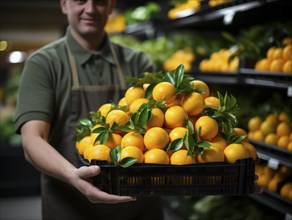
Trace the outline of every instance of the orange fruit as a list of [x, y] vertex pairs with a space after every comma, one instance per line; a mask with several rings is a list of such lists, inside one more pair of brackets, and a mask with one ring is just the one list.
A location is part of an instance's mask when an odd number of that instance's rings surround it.
[[149, 100], [145, 98], [139, 98], [137, 99], [131, 103], [131, 105], [129, 107], [129, 113], [132, 114], [136, 113], [141, 106], [142, 104], [150, 102], [149, 101]]
[[271, 61], [269, 69], [269, 71], [276, 72], [283, 72], [284, 60], [280, 58], [276, 58], [278, 59], [273, 59], [275, 60]]
[[188, 128], [182, 127], [177, 127], [173, 129], [172, 129], [169, 134], [169, 137], [171, 142], [179, 138], [184, 138], [184, 137], [188, 130], [186, 129]]
[[144, 141], [145, 147], [149, 150], [155, 148], [164, 149], [167, 145], [169, 142], [169, 138], [168, 134], [163, 128], [157, 127], [153, 127], [146, 131], [145, 135], [144, 136]]
[[130, 146], [134, 146], [138, 148], [143, 152], [144, 152], [145, 148], [144, 142], [144, 138], [142, 134], [133, 131], [133, 132], [126, 133], [122, 138], [121, 142], [121, 146], [124, 147]]
[[263, 121], [260, 127], [260, 130], [264, 136], [265, 136], [271, 133], [274, 133], [276, 129], [276, 126], [270, 122], [265, 120], [266, 121]]
[[176, 97], [176, 89], [174, 85], [168, 82], [160, 82], [162, 83], [158, 83], [153, 89], [152, 94], [154, 100], [159, 101], [165, 101], [166, 103], [166, 104], [170, 103], [174, 101]]
[[100, 112], [101, 116], [106, 117], [107, 115], [111, 110], [114, 106], [114, 105], [110, 103], [107, 103], [103, 104], [103, 105], [99, 107], [98, 112]]
[[289, 192], [292, 192], [292, 182], [288, 182], [286, 183], [281, 187], [280, 191], [280, 195], [285, 198], [289, 199]]
[[292, 44], [288, 45], [286, 45], [283, 49], [283, 53], [282, 55], [284, 60], [292, 60]]
[[173, 128], [180, 127], [184, 126], [186, 119], [187, 121], [188, 115], [184, 109], [183, 107], [179, 106], [172, 106], [167, 109], [165, 113], [165, 119], [164, 123], [165, 127], [173, 129]]
[[94, 146], [92, 150], [89, 152], [88, 159], [90, 161], [94, 159], [97, 160], [104, 160], [110, 162], [111, 162], [110, 156], [110, 152], [111, 148], [105, 145], [97, 145], [95, 146]]
[[253, 139], [257, 141], [264, 141], [265, 137], [263, 133], [259, 130], [258, 130], [254, 132], [253, 133], [251, 140], [252, 139]]
[[247, 141], [248, 140], [247, 135], [247, 133], [244, 129], [236, 127], [234, 128], [233, 129], [233, 134], [236, 136], [245, 136], [247, 137], [243, 139], [243, 141]]
[[205, 107], [212, 107], [218, 109], [220, 105], [220, 102], [218, 98], [213, 96], [208, 96], [210, 97], [207, 97], [204, 99]]
[[140, 98], [144, 98], [145, 96], [145, 92], [143, 88], [141, 87], [132, 87], [134, 86], [130, 87], [126, 90], [125, 95], [125, 100], [128, 105], [130, 105], [136, 100]]
[[193, 84], [193, 89], [200, 89], [203, 93], [201, 94], [203, 98], [205, 98], [209, 96], [210, 95], [210, 91], [208, 86], [204, 81], [198, 80], [195, 80], [191, 81], [192, 86]]
[[248, 152], [250, 157], [255, 161], [257, 160], [257, 152], [255, 146], [248, 142], [241, 142], [242, 145], [246, 148]]
[[77, 150], [80, 155], [83, 155], [84, 151], [85, 148], [89, 145], [91, 145], [91, 136], [87, 136], [83, 137], [79, 142], [77, 142], [76, 146]]
[[224, 151], [225, 147], [226, 149], [227, 144], [226, 140], [221, 136], [217, 135], [216, 137], [209, 141], [212, 146], [219, 148], [223, 151]]
[[271, 60], [267, 59], [262, 59], [258, 61], [257, 62], [255, 66], [255, 69], [258, 71], [265, 71], [269, 70], [269, 68]]
[[197, 156], [197, 160], [199, 163], [214, 162], [224, 162], [224, 152], [218, 147], [212, 146], [209, 148], [205, 148], [203, 154]]
[[279, 121], [281, 122], [285, 121], [288, 122], [289, 118], [289, 117], [286, 112], [283, 111], [281, 112], [280, 113], [278, 116]]
[[214, 138], [218, 133], [218, 124], [216, 120], [208, 116], [202, 116], [196, 121], [195, 126], [195, 130], [198, 131], [200, 127], [201, 130], [200, 135], [199, 133], [200, 138], [206, 140], [210, 140]]
[[169, 157], [167, 153], [163, 150], [162, 149], [154, 148], [149, 150], [144, 153], [144, 163], [164, 164], [169, 164]]
[[276, 48], [277, 47], [270, 47], [267, 51], [266, 55], [267, 59], [272, 60], [273, 59], [273, 55]]
[[186, 95], [182, 98], [181, 105], [185, 111], [186, 111], [189, 116], [194, 116], [198, 115], [202, 113], [205, 107], [205, 104], [204, 99], [202, 95], [196, 92], [193, 92], [193, 93]]
[[292, 142], [291, 140], [288, 144], [287, 149], [288, 151], [292, 151]]
[[269, 121], [271, 124], [276, 125], [279, 123], [278, 117], [276, 113], [270, 113], [270, 114], [266, 116], [265, 121]]
[[179, 150], [173, 153], [170, 158], [170, 164], [175, 165], [181, 165], [192, 164], [196, 163], [196, 161], [195, 157], [191, 156], [192, 155], [187, 155], [188, 151], [183, 149]]
[[120, 134], [114, 133], [110, 133], [105, 145], [106, 145], [111, 148], [113, 148], [120, 145], [121, 144], [122, 136]]
[[283, 45], [287, 45], [292, 44], [292, 37], [285, 37], [284, 39], [283, 37], [282, 43]]
[[229, 64], [228, 71], [233, 71], [233, 72], [238, 70], [239, 64], [240, 61], [238, 57], [235, 57]]
[[292, 73], [292, 57], [291, 60], [286, 60], [283, 67], [283, 73]]
[[127, 123], [130, 119], [129, 115], [125, 112], [121, 110], [114, 110], [110, 111], [107, 115], [106, 119], [106, 123], [110, 125], [110, 127], [112, 126], [114, 122], [115, 122], [120, 125], [123, 126]]
[[89, 154], [94, 148], [95, 147], [91, 144], [89, 145], [85, 148], [83, 153], [83, 157], [88, 160], [89, 156]]
[[178, 94], [175, 99], [175, 100], [167, 104], [167, 107], [176, 106], [180, 106], [181, 105], [181, 101], [183, 96], [184, 95]]
[[276, 129], [276, 134], [279, 136], [286, 136], [286, 135], [288, 136], [291, 132], [291, 128], [289, 124], [287, 122], [283, 121], [284, 122], [279, 123]]
[[143, 163], [144, 159], [144, 157], [143, 153], [140, 149], [135, 146], [127, 146], [123, 148], [122, 147], [121, 154], [121, 160], [125, 158], [130, 157], [138, 159], [137, 163]]
[[118, 102], [118, 105], [121, 106], [127, 106], [128, 105], [126, 101], [125, 97], [121, 98]]
[[248, 128], [250, 132], [251, 130], [251, 132], [259, 130], [262, 122], [262, 119], [258, 116], [254, 116], [256, 117], [251, 117], [253, 118], [249, 119], [248, 124]]
[[281, 181], [282, 180], [279, 176], [275, 176], [269, 181], [268, 186], [267, 186], [270, 191], [275, 192], [277, 191], [278, 185]]
[[277, 142], [277, 146], [281, 148], [287, 148], [289, 143], [289, 136], [287, 135], [283, 135], [285, 136], [280, 136]]
[[224, 153], [225, 159], [228, 163], [235, 163], [237, 160], [249, 158], [250, 156], [248, 151], [244, 146], [243, 144], [238, 144], [232, 143], [234, 144], [230, 144], [224, 149]]
[[267, 144], [276, 145], [278, 140], [278, 138], [276, 134], [275, 133], [271, 133], [269, 134], [264, 138], [264, 142]]
[[278, 59], [282, 59], [283, 58], [282, 54], [283, 56], [283, 48], [278, 47], [276, 48], [275, 49], [273, 53], [273, 60]]
[[159, 108], [152, 108], [151, 111], [151, 116], [146, 126], [146, 130], [147, 130], [153, 127], [162, 127], [164, 123], [164, 115], [163, 111]]

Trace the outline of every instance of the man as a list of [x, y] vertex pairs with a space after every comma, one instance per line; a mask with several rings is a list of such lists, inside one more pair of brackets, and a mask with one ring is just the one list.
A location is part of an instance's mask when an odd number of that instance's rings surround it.
[[126, 88], [124, 75], [138, 76], [145, 71], [152, 71], [152, 65], [149, 59], [143, 53], [112, 43], [105, 32], [104, 28], [109, 16], [113, 10], [116, 0], [60, 0], [62, 12], [67, 16], [69, 26], [65, 37], [44, 47], [32, 54], [25, 64], [20, 85], [15, 124], [17, 132], [21, 133], [23, 146], [26, 159], [33, 165], [42, 172], [42, 212], [44, 220], [87, 219], [131, 219], [135, 220], [146, 219], [162, 219], [162, 213], [159, 199], [136, 199], [129, 196], [119, 196], [107, 194], [92, 185], [92, 178], [100, 173], [99, 166], [82, 167], [78, 168], [78, 162], [75, 152], [75, 145], [73, 139], [78, 118], [89, 116], [88, 111], [96, 111], [100, 105], [110, 100], [117, 102]]

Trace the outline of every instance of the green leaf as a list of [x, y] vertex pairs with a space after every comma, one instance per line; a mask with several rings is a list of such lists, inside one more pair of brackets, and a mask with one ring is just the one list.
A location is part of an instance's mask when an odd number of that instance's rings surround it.
[[92, 123], [89, 119], [83, 118], [78, 121], [78, 125], [88, 126], [86, 127], [91, 128], [92, 128]]
[[168, 71], [166, 72], [165, 73], [165, 79], [166, 81], [172, 83], [170, 84], [175, 85], [175, 79], [171, 73], [173, 72]]
[[119, 163], [121, 155], [121, 148], [122, 150], [121, 146], [117, 146], [113, 148], [110, 150], [110, 156], [111, 160], [113, 163], [113, 164], [117, 165]]
[[193, 153], [195, 145], [195, 141], [192, 135], [188, 132], [185, 133], [187, 134], [185, 134], [183, 142], [187, 149], [188, 150], [192, 152]]
[[104, 132], [109, 131], [109, 129], [104, 127], [98, 127], [94, 129], [93, 128], [92, 133], [100, 133]]
[[139, 127], [140, 125], [143, 129], [146, 126], [151, 116], [151, 109], [150, 109], [146, 107], [146, 108], [143, 109], [139, 116]]
[[183, 82], [184, 76], [184, 65], [180, 64], [174, 72], [174, 74], [175, 84], [174, 84], [176, 88], [179, 88], [180, 84]]
[[181, 148], [183, 145], [184, 140], [183, 138], [179, 138], [177, 139], [173, 140], [175, 141], [170, 142], [168, 146], [166, 151], [176, 151], [180, 149], [181, 149]]
[[209, 148], [213, 145], [208, 141], [204, 141], [206, 140], [198, 142], [198, 146], [204, 148]]
[[138, 162], [138, 159], [137, 158], [129, 157], [125, 157], [127, 158], [123, 158], [118, 164], [118, 165], [124, 167], [122, 168], [127, 168]]
[[95, 144], [98, 140], [100, 143], [101, 144], [106, 144], [107, 141], [110, 133], [107, 129], [106, 131], [100, 133], [96, 138], [94, 142]]
[[155, 84], [153, 84], [149, 85], [146, 89], [145, 94], [145, 98], [150, 99], [152, 95], [152, 92], [155, 86]]
[[241, 135], [243, 136], [234, 136], [232, 139], [231, 143], [239, 143], [245, 139], [246, 137], [246, 135]]
[[185, 121], [185, 125], [188, 130], [189, 133], [192, 134], [194, 133], [194, 128], [193, 123], [189, 120], [188, 119]]

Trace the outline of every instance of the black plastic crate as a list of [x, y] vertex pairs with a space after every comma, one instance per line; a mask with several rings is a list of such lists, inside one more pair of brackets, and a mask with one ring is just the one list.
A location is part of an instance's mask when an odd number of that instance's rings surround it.
[[136, 164], [128, 168], [123, 168], [119, 166], [111, 165], [103, 161], [92, 161], [91, 165], [97, 165], [101, 167], [101, 173], [94, 178], [94, 183], [98, 188], [111, 194], [122, 195], [128, 195], [137, 197], [166, 196], [179, 196], [190, 195], [194, 196], [215, 195], [244, 195], [254, 193], [255, 169], [255, 162], [251, 159], [238, 160], [235, 164], [231, 164], [223, 162], [209, 163], [204, 163], [189, 165], [169, 165], [147, 164]]

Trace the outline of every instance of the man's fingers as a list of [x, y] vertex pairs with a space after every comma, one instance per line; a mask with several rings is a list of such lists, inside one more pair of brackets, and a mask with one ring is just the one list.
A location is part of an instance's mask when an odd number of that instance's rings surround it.
[[109, 194], [105, 192], [104, 192], [99, 189], [95, 187], [93, 187], [92, 190], [90, 198], [89, 198], [92, 203], [101, 203], [99, 202], [111, 204], [126, 202], [135, 201], [136, 199], [136, 198], [129, 196], [121, 196]]
[[93, 177], [99, 174], [101, 170], [99, 166], [92, 166], [86, 167], [88, 166], [82, 166], [84, 167], [80, 167], [79, 170], [79, 174], [80, 178], [84, 179], [88, 178]]

